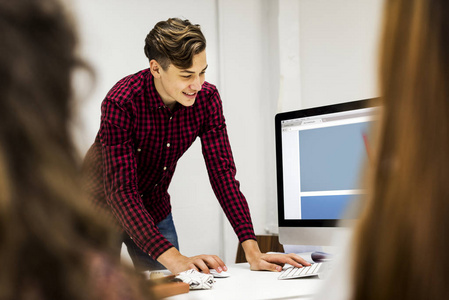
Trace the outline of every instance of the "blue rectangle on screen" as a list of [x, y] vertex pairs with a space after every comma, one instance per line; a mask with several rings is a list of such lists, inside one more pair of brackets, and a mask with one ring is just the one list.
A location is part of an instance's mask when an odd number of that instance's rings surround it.
[[342, 219], [347, 207], [356, 199], [357, 195], [334, 195], [332, 196], [311, 196], [301, 197], [301, 211], [302, 219]]
[[351, 124], [304, 130], [298, 131], [300, 154], [301, 192], [318, 191], [343, 190], [360, 189], [361, 185], [359, 173], [367, 158], [367, 152], [364, 140], [364, 136], [368, 135], [370, 130], [371, 122]]

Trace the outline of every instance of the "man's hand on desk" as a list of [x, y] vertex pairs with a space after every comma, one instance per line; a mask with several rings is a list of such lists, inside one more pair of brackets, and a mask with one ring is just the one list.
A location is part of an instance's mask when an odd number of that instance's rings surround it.
[[304, 260], [304, 259], [297, 255], [292, 253], [290, 254], [272, 254], [262, 253], [257, 257], [249, 261], [251, 270], [256, 271], [262, 270], [275, 271], [280, 272], [285, 264], [289, 264], [296, 267], [308, 266], [312, 265]]
[[210, 269], [214, 269], [218, 272], [227, 271], [227, 268], [223, 261], [216, 255], [201, 255], [190, 257], [185, 256], [180, 253], [176, 248], [173, 247], [168, 250], [159, 256], [158, 261], [162, 264], [173, 274], [179, 274], [179, 273], [190, 269], [194, 269], [201, 272], [208, 274]]
[[242, 243], [243, 250], [244, 249], [246, 258], [250, 265], [251, 270], [256, 271], [262, 270], [275, 271], [281, 271], [283, 266], [286, 264], [289, 264], [296, 267], [308, 266], [312, 265], [299, 256], [295, 254], [271, 254], [261, 253], [259, 248], [257, 242], [253, 240], [247, 240]]

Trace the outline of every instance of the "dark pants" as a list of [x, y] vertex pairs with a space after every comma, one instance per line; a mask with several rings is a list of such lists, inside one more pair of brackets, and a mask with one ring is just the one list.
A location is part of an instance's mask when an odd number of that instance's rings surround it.
[[[150, 270], [156, 270], [167, 269], [161, 264], [155, 260], [148, 254], [142, 251], [126, 233], [123, 238], [123, 242], [127, 247], [128, 252], [133, 262], [135, 269], [140, 272]], [[161, 234], [171, 243], [172, 243], [175, 248], [179, 250], [178, 239], [171, 212], [166, 218], [156, 225]]]

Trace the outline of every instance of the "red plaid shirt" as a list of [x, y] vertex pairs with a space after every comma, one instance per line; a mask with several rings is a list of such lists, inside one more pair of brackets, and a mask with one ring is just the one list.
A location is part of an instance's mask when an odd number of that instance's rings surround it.
[[87, 170], [87, 187], [96, 204], [112, 211], [121, 226], [141, 249], [155, 258], [173, 246], [160, 233], [155, 225], [164, 219], [171, 211], [170, 197], [168, 189], [178, 161], [198, 136], [201, 138], [202, 150], [213, 190], [241, 242], [255, 237], [248, 206], [245, 198], [239, 188], [239, 183], [235, 178], [236, 170], [228, 138], [220, 96], [215, 86], [205, 82], [197, 95], [194, 105], [190, 107], [184, 107], [178, 104], [173, 111], [166, 107], [156, 90], [152, 76], [148, 69], [126, 77], [121, 80], [111, 89], [102, 103], [100, 129], [94, 143], [88, 152], [85, 162]]

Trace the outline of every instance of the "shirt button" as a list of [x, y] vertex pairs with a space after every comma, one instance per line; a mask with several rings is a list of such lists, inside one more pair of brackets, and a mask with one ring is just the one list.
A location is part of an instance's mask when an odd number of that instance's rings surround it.
[[141, 152], [141, 149], [139, 148], [136, 150], [139, 152]]
[[163, 168], [164, 172], [167, 168], [165, 165]]
[[167, 143], [167, 147], [170, 147], [170, 143]]
[[171, 121], [173, 117], [171, 115], [170, 119]]
[[139, 196], [143, 197], [145, 195], [142, 194]]
[[157, 185], [159, 184], [155, 184], [155, 187], [159, 186]]

